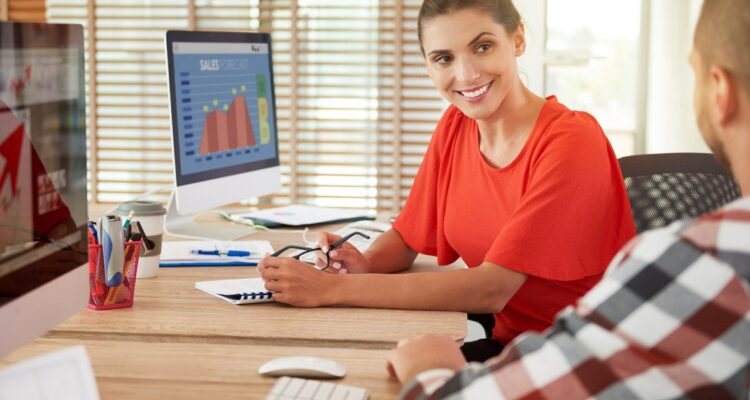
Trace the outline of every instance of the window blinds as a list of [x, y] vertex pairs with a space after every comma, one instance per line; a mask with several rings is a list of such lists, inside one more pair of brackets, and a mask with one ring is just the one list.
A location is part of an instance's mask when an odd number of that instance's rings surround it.
[[4, 20], [19, 21], [41, 22], [45, 21], [45, 0], [0, 0], [0, 21]]
[[118, 202], [172, 182], [171, 139], [164, 48], [164, 30], [175, 29], [262, 31], [272, 33], [278, 126], [283, 178], [282, 191], [259, 199], [260, 206], [294, 203], [398, 211], [404, 202], [435, 125], [445, 106], [426, 74], [416, 37], [416, 17], [421, 0], [192, 0], [128, 1], [118, 0], [47, 0], [48, 21], [83, 23], [88, 43], [87, 60], [91, 193], [93, 202]]

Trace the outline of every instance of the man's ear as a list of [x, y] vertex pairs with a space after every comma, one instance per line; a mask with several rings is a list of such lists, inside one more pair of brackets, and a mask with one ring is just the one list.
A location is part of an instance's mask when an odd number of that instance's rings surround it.
[[715, 108], [716, 122], [718, 126], [725, 126], [736, 114], [739, 100], [737, 96], [739, 95], [738, 87], [738, 83], [729, 71], [724, 68], [716, 66], [712, 66], [710, 70], [710, 77], [711, 83], [714, 87], [713, 95], [713, 107]]
[[524, 54], [526, 48], [525, 33], [525, 26], [523, 22], [521, 22], [518, 27], [516, 31], [513, 35], [513, 38], [515, 46], [515, 56], [518, 57]]

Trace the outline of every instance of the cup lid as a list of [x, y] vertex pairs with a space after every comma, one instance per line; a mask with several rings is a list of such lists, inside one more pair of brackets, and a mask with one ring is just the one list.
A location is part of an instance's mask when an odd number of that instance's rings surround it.
[[125, 216], [129, 214], [132, 209], [135, 215], [142, 216], [160, 216], [166, 214], [166, 210], [160, 202], [154, 201], [136, 200], [138, 201], [131, 201], [120, 203], [117, 207], [115, 211], [117, 215]]

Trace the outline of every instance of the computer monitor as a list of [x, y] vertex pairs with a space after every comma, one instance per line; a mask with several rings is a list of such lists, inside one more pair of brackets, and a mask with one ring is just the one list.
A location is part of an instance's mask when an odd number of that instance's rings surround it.
[[209, 209], [277, 191], [281, 185], [270, 35], [261, 33], [186, 31], [167, 31], [166, 44], [172, 127], [174, 168], [176, 187], [168, 208], [166, 227], [168, 233], [184, 236], [230, 240], [253, 233], [248, 227], [211, 226], [194, 224], [192, 213]]
[[86, 156], [83, 29], [76, 25], [0, 22], [0, 358], [83, 309], [88, 299], [87, 248], [87, 181]]

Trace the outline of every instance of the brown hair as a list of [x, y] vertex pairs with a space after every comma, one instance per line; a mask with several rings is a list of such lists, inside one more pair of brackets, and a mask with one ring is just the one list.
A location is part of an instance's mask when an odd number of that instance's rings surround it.
[[705, 0], [702, 6], [701, 13], [696, 26], [694, 41], [695, 48], [706, 66], [714, 64], [727, 69], [737, 79], [747, 95], [750, 96], [750, 5], [747, 0]]
[[423, 25], [427, 20], [456, 11], [468, 8], [476, 8], [486, 12], [493, 17], [495, 21], [504, 27], [508, 33], [515, 33], [521, 23], [521, 17], [513, 3], [512, 0], [425, 0], [421, 5], [418, 16], [418, 38], [421, 50], [424, 56], [424, 50], [422, 44], [422, 29]]

